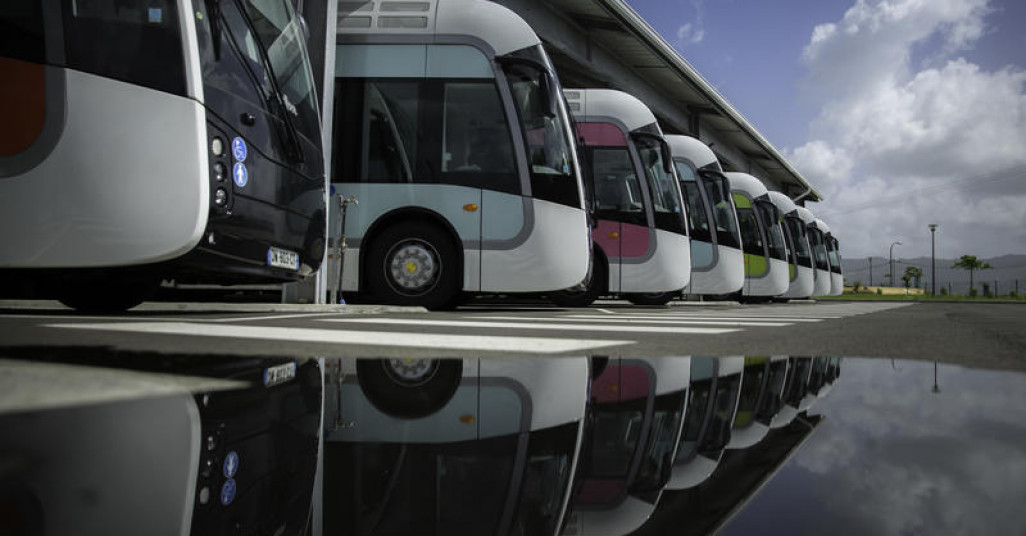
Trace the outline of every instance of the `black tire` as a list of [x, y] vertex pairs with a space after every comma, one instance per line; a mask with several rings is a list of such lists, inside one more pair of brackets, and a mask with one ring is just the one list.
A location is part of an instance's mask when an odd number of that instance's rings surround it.
[[154, 295], [159, 287], [162, 277], [151, 273], [133, 273], [120, 270], [112, 270], [70, 274], [56, 282], [57, 298], [61, 303], [80, 312], [87, 313], [115, 314], [124, 312], [142, 303]]
[[559, 307], [586, 307], [590, 305], [600, 296], [604, 294], [608, 285], [608, 272], [605, 259], [595, 256], [590, 280], [584, 290], [571, 290], [567, 289], [554, 292], [548, 294], [548, 299]]
[[461, 257], [451, 237], [436, 226], [419, 222], [403, 222], [388, 227], [373, 238], [365, 264], [367, 288], [376, 298], [384, 303], [398, 305], [417, 305], [432, 309], [451, 309], [457, 305], [462, 287]]
[[420, 418], [434, 413], [446, 405], [454, 395], [462, 379], [462, 360], [456, 359], [361, 359], [356, 361], [360, 388], [373, 406], [384, 413], [394, 417], [408, 419]]
[[647, 306], [663, 306], [676, 297], [680, 295], [680, 291], [676, 292], [626, 294], [623, 296], [634, 305]]

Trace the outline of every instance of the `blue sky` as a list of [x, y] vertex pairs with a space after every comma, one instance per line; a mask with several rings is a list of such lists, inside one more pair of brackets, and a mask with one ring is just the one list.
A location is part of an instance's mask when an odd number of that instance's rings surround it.
[[627, 0], [659, 32], [829, 199], [809, 207], [833, 226], [846, 256], [886, 255], [891, 240], [903, 240], [902, 257], [929, 255], [928, 223], [938, 223], [938, 256], [995, 256], [1007, 253], [1026, 253], [1026, 1], [1007, 0]]

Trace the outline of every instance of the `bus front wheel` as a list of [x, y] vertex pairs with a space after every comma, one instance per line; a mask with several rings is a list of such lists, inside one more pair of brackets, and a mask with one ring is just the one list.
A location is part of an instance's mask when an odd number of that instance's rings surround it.
[[394, 417], [408, 419], [421, 418], [436, 412], [446, 405], [453, 397], [462, 379], [462, 359], [359, 359], [357, 363], [357, 372], [361, 390], [374, 407], [386, 414]]
[[368, 253], [367, 285], [371, 293], [387, 303], [398, 305], [419, 305], [431, 309], [449, 309], [455, 306], [459, 297], [462, 280], [457, 262], [461, 259], [451, 238], [436, 226], [422, 223], [405, 222], [389, 227], [375, 237]]

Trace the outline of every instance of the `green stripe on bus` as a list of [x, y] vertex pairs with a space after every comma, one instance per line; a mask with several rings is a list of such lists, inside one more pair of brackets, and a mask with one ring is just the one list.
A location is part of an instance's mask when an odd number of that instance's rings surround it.
[[751, 208], [752, 206], [750, 199], [744, 195], [739, 193], [732, 193], [732, 197], [734, 201], [736, 209], [740, 209]]
[[745, 272], [746, 276], [762, 276], [768, 272], [768, 265], [766, 257], [760, 255], [744, 254]]

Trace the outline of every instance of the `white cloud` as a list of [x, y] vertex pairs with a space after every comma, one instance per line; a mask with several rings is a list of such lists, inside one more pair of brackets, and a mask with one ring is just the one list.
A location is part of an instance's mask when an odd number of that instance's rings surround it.
[[679, 27], [676, 34], [679, 46], [691, 45], [701, 43], [705, 37], [704, 22], [704, 0], [691, 0], [690, 2], [695, 14], [694, 22], [687, 22]]
[[[1026, 221], [1026, 174], [1022, 169], [981, 189], [971, 179], [1026, 163], [1026, 69], [1012, 66], [991, 72], [953, 54], [966, 50], [988, 33], [985, 17], [991, 12], [987, 0], [858, 0], [839, 22], [817, 25], [802, 55], [809, 74], [804, 82], [806, 96], [822, 103], [820, 114], [809, 127], [812, 141], [785, 153], [798, 168], [829, 200], [810, 208], [825, 217], [842, 242], [842, 251], [849, 256], [879, 255], [891, 240], [906, 240], [905, 256], [930, 254], [926, 222], [940, 223], [947, 232], [944, 255], [976, 254], [982, 256], [1026, 252], [1026, 234], [1016, 222]], [[933, 42], [936, 65], [915, 71], [910, 64], [914, 49]]]
[[705, 33], [703, 29], [693, 27], [690, 22], [679, 27], [677, 31], [677, 37], [680, 44], [696, 44], [702, 41], [704, 38]]

